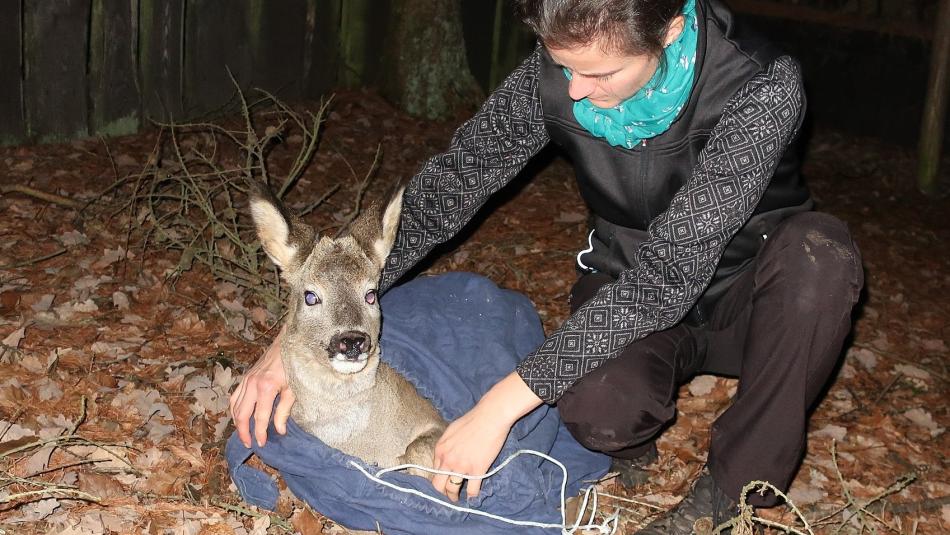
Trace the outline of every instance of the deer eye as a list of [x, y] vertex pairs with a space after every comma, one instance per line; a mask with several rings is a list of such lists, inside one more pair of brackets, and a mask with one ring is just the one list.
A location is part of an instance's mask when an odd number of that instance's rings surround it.
[[307, 306], [313, 306], [321, 302], [321, 301], [318, 297], [315, 292], [309, 291], [305, 291], [304, 294], [305, 302]]
[[376, 303], [377, 297], [377, 291], [375, 290], [369, 290], [365, 295], [365, 300], [367, 304], [372, 305]]

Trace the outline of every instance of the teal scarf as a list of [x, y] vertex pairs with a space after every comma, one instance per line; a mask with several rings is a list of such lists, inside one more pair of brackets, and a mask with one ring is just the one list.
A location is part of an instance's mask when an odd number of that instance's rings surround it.
[[[664, 49], [664, 60], [647, 84], [631, 97], [613, 108], [601, 108], [594, 105], [586, 98], [574, 103], [573, 112], [578, 123], [594, 136], [604, 138], [613, 146], [634, 147], [644, 139], [652, 138], [666, 131], [687, 102], [692, 88], [697, 46], [698, 25], [696, 18], [695, 0], [686, 0], [683, 11], [684, 19], [684, 29], [676, 40]], [[570, 73], [565, 69], [565, 77], [571, 78]]]

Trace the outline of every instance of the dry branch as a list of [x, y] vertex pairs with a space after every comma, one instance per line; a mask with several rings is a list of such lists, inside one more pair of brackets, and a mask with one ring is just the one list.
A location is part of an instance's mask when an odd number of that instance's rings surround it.
[[72, 199], [59, 195], [46, 192], [26, 186], [17, 184], [0, 186], [0, 195], [4, 195], [12, 193], [18, 193], [51, 203], [69, 208], [78, 209], [82, 208], [83, 204]]

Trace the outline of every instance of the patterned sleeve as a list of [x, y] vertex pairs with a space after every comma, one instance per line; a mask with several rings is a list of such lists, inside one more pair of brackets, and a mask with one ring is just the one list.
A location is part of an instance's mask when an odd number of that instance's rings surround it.
[[603, 286], [593, 298], [579, 309], [518, 366], [517, 371], [529, 387], [545, 402], [553, 403], [576, 381], [622, 351], [625, 346], [654, 332], [671, 327], [681, 320], [708, 286], [726, 245], [751, 216], [768, 185], [776, 167], [786, 148], [797, 133], [804, 110], [804, 97], [799, 69], [793, 58], [782, 56], [751, 79], [727, 104], [688, 181], [674, 196], [668, 209], [653, 220], [648, 228], [649, 238], [638, 248], [635, 267], [621, 273], [616, 282]]
[[539, 47], [504, 80], [500, 87], [493, 92], [474, 117], [462, 124], [455, 133], [448, 150], [429, 159], [408, 184], [404, 195], [402, 216], [395, 243], [381, 276], [380, 287], [384, 291], [437, 245], [451, 238], [469, 221], [488, 198], [514, 178], [527, 162], [545, 146], [549, 139], [543, 120], [538, 84], [541, 57]]

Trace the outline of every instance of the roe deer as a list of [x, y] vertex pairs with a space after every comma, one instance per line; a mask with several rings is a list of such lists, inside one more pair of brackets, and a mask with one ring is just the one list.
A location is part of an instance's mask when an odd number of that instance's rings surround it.
[[[281, 341], [281, 356], [290, 387], [297, 398], [290, 414], [300, 427], [332, 447], [382, 467], [406, 463], [431, 465], [434, 448], [446, 425], [431, 403], [422, 397], [409, 382], [381, 360], [379, 343], [381, 316], [378, 300], [377, 286], [384, 263], [393, 245], [401, 211], [402, 189], [397, 192], [384, 209], [376, 202], [353, 221], [348, 233], [340, 238], [318, 237], [312, 228], [287, 211], [265, 186], [251, 193], [250, 209], [263, 250], [278, 267], [290, 290], [285, 333]], [[431, 478], [427, 473], [410, 471]]]

